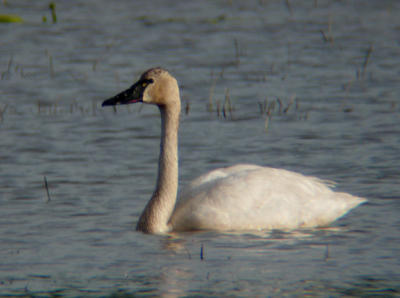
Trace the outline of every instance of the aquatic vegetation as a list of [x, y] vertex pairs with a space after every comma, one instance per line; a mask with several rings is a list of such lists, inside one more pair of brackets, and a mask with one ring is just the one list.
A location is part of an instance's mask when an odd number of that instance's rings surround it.
[[328, 22], [328, 32], [323, 31], [325, 30], [320, 30], [322, 37], [324, 41], [325, 42], [329, 42], [332, 46], [334, 42], [334, 40], [332, 32], [332, 18], [330, 15]]
[[[164, 18], [156, 17], [148, 15], [143, 15], [136, 18], [136, 19], [142, 22], [147, 26], [151, 26], [163, 24], [182, 23], [184, 24], [193, 23], [192, 19], [188, 19], [181, 17], [170, 17]], [[204, 18], [200, 19], [193, 21], [201, 24], [211, 24], [215, 25], [220, 23], [226, 21], [226, 15], [222, 14], [215, 17]]]
[[[57, 23], [56, 5], [54, 2], [53, 2], [54, 1], [50, 2], [48, 7], [50, 10], [52, 21], [53, 24]], [[43, 23], [47, 23], [47, 18], [44, 14], [44, 16], [42, 16], [42, 21]]]
[[48, 182], [46, 176], [44, 176], [44, 187], [46, 191], [47, 196], [47, 200], [46, 203], [48, 203], [52, 200], [51, 199], [49, 191]]
[[3, 115], [6, 111], [8, 107], [8, 104], [5, 105], [1, 107], [0, 108], [0, 123], [3, 122]]
[[52, 20], [53, 24], [58, 22], [57, 21], [56, 8], [55, 10], [56, 6], [55, 3], [52, 1], [51, 3], [50, 1], [49, 8], [51, 10]]
[[4, 14], [6, 15], [1, 14], [0, 17], [0, 23], [22, 23], [23, 21], [23, 20], [20, 16], [16, 15], [12, 15]]

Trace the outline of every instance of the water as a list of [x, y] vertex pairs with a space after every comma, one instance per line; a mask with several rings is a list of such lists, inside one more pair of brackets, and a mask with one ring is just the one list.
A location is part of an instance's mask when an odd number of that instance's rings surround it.
[[[0, 6], [0, 14], [18, 14], [26, 21], [21, 24], [1, 24], [0, 85], [0, 295], [91, 296], [119, 294], [170, 296], [324, 296], [399, 295], [400, 270], [399, 249], [400, 148], [399, 57], [399, 3], [394, 1], [187, 1], [168, 3], [161, 1], [142, 2], [126, 1], [61, 1], [56, 3], [57, 24], [52, 24], [47, 1], [8, 1]], [[186, 233], [170, 236], [143, 235], [134, 231], [134, 225], [153, 189], [156, 175], [160, 122], [156, 108], [138, 105], [118, 108], [117, 112], [99, 107], [102, 101], [128, 87], [146, 68], [163, 65], [177, 77], [182, 89], [183, 107], [180, 137], [181, 185], [212, 168], [243, 162], [280, 167], [339, 182], [337, 189], [368, 198], [368, 202], [326, 229], [286, 232], [279, 231], [252, 233]], [[261, 114], [266, 99], [275, 104], [266, 126], [266, 111]], [[223, 108], [227, 92], [234, 109]], [[48, 181], [50, 202], [44, 187], [44, 176]], [[207, 110], [211, 93], [212, 111]], [[282, 103], [280, 112], [277, 97]]]

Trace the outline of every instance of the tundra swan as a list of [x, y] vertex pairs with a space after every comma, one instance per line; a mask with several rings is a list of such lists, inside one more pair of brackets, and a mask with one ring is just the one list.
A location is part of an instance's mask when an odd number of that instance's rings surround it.
[[348, 194], [333, 191], [331, 182], [285, 170], [246, 164], [241, 164], [214, 170], [192, 181], [182, 192], [177, 203], [178, 177], [178, 132], [181, 103], [177, 80], [165, 70], [161, 68], [152, 68], [143, 73], [139, 80], [127, 90], [103, 102], [101, 106], [136, 103], [140, 102], [157, 105], [161, 115], [161, 140], [157, 181], [155, 191], [140, 216], [136, 229], [145, 233], [164, 233], [172, 231], [197, 230], [214, 230], [218, 231], [235, 230], [285, 229], [306, 228], [325, 226], [347, 213], [351, 209], [364, 202], [365, 199]]

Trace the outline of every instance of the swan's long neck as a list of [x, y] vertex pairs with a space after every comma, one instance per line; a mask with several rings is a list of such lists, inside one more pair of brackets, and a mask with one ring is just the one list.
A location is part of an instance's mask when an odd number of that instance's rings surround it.
[[177, 101], [170, 105], [164, 106], [159, 106], [162, 122], [162, 130], [160, 150], [158, 175], [156, 188], [151, 199], [146, 206], [138, 222], [136, 229], [148, 233], [160, 233], [168, 231], [168, 223], [176, 202], [178, 185], [178, 135], [180, 108], [180, 100]]

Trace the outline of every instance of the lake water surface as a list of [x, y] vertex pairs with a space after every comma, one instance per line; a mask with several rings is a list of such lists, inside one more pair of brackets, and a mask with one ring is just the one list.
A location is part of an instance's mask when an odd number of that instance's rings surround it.
[[[0, 23], [0, 295], [77, 296], [123, 295], [178, 296], [363, 296], [370, 295], [397, 296], [400, 292], [400, 14], [400, 1], [56, 1], [57, 23], [53, 24], [48, 1], [8, 1], [0, 3], [0, 14], [15, 14], [23, 17], [24, 23]], [[153, 190], [156, 177], [160, 130], [160, 120], [156, 107], [138, 105], [101, 109], [101, 102], [130, 86], [144, 70], [156, 66], [166, 67], [180, 82], [183, 105], [180, 136], [180, 185], [209, 170], [237, 163], [252, 163], [292, 170], [337, 182], [339, 190], [368, 198], [368, 202], [325, 229], [290, 231], [265, 231], [253, 233], [186, 233], [164, 236], [145, 235], [134, 230], [137, 219]], [[48, 184], [49, 198], [44, 187], [45, 176]]]

